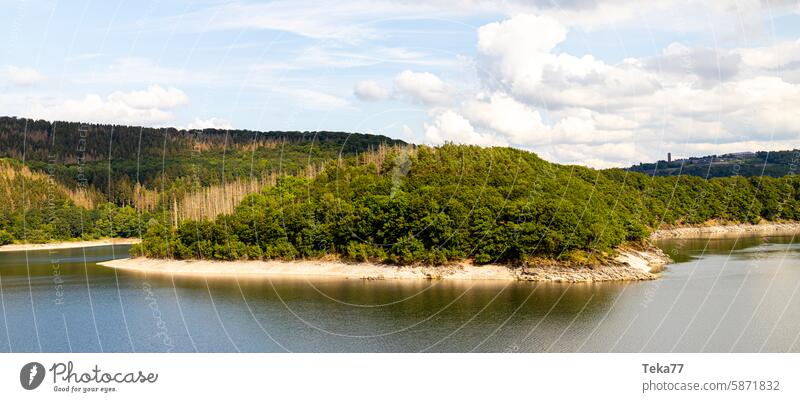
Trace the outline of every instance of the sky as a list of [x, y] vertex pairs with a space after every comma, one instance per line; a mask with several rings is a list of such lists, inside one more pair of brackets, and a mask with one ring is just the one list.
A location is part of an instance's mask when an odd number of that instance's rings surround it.
[[743, 0], [721, 1], [538, 0], [493, 2], [473, 0], [309, 1], [13, 1], [0, 0], [0, 115], [42, 119], [185, 128], [236, 128], [258, 130], [329, 130], [381, 134], [419, 144], [463, 143], [487, 146], [511, 146], [533, 151], [549, 161], [603, 168], [665, 159], [669, 151], [674, 158], [745, 151], [800, 148], [800, 3], [796, 0]]

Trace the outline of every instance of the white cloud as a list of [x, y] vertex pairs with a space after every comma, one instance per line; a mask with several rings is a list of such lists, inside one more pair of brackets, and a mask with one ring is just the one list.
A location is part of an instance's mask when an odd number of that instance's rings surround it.
[[308, 89], [292, 89], [275, 89], [276, 92], [282, 92], [287, 94], [297, 100], [300, 105], [306, 108], [310, 109], [326, 111], [334, 109], [352, 109], [353, 107], [347, 100], [341, 97], [327, 93]]
[[488, 96], [480, 95], [475, 99], [466, 102], [463, 109], [465, 114], [474, 122], [495, 131], [508, 138], [511, 143], [519, 144], [546, 143], [550, 141], [550, 129], [543, 123], [539, 112], [522, 103], [515, 100], [506, 94], [498, 92]]
[[184, 30], [195, 31], [212, 31], [254, 29], [283, 31], [308, 38], [330, 41], [343, 41], [356, 43], [380, 35], [373, 24], [395, 18], [412, 19], [425, 19], [482, 14], [487, 12], [502, 13], [511, 9], [495, 2], [465, 0], [403, 1], [381, 0], [356, 0], [333, 2], [322, 0], [300, 0], [296, 1], [277, 1], [257, 3], [234, 1], [214, 5], [165, 19], [155, 19], [149, 21], [148, 28], [159, 29], [178, 27]]
[[486, 86], [505, 91], [526, 102], [550, 109], [572, 106], [589, 107], [599, 107], [611, 102], [623, 101], [632, 96], [655, 92], [660, 87], [656, 77], [633, 62], [626, 62], [619, 65], [609, 65], [590, 55], [578, 57], [565, 53], [554, 53], [556, 46], [566, 38], [566, 28], [552, 18], [527, 15], [521, 15], [502, 22], [483, 25], [478, 31], [478, 61]]
[[796, 84], [800, 84], [800, 38], [798, 40], [779, 42], [769, 46], [736, 49], [732, 51], [741, 56], [743, 63], [742, 67], [746, 72], [753, 73], [753, 72], [778, 76], [789, 82]]
[[135, 57], [125, 57], [116, 59], [104, 69], [97, 71], [89, 71], [74, 76], [74, 81], [83, 84], [142, 85], [157, 84], [166, 86], [177, 85], [200, 85], [208, 87], [227, 82], [226, 77], [220, 76], [203, 71], [186, 68], [177, 68], [161, 65], [147, 58]]
[[477, 132], [469, 121], [458, 113], [452, 110], [446, 110], [435, 115], [434, 124], [424, 124], [425, 136], [427, 142], [434, 144], [440, 144], [448, 142], [486, 146], [507, 145], [507, 142], [500, 137], [491, 134], [481, 133]]
[[212, 117], [207, 119], [196, 118], [188, 125], [188, 129], [204, 129], [208, 128], [229, 130], [233, 128], [232, 124], [228, 121], [221, 118]]
[[40, 83], [46, 80], [46, 78], [43, 74], [32, 68], [9, 65], [4, 70], [4, 74], [7, 78], [7, 81], [14, 85], [21, 86], [28, 86]]
[[[378, 11], [377, 7], [357, 2], [344, 2], [333, 4], [318, 2], [308, 2], [304, 5], [283, 1], [258, 4], [237, 2], [216, 5], [169, 19], [167, 23], [171, 25], [177, 24], [196, 31], [256, 29], [276, 30], [289, 32], [311, 38], [332, 39], [330, 38], [351, 39], [368, 35], [372, 32], [365, 27], [355, 24], [341, 22], [364, 18], [366, 10]], [[153, 22], [160, 25], [166, 22], [162, 20]]]
[[31, 107], [27, 115], [33, 118], [40, 118], [50, 120], [61, 120], [132, 125], [158, 125], [171, 121], [174, 117], [170, 110], [186, 103], [188, 97], [181, 91], [174, 88], [165, 89], [159, 86], [150, 86], [147, 90], [141, 91], [121, 92], [117, 91], [104, 98], [96, 94], [90, 94], [81, 99], [72, 99], [66, 100], [59, 104], [45, 105], [38, 104]]
[[635, 143], [610, 144], [557, 144], [533, 148], [543, 159], [569, 164], [576, 164], [598, 168], [606, 168], [624, 166], [630, 166], [629, 160], [646, 160], [647, 156]]
[[[164, 19], [152, 19], [144, 26], [137, 25], [137, 29], [179, 29], [191, 31], [210, 31], [256, 29], [282, 31], [309, 38], [333, 41], [361, 42], [381, 35], [375, 23], [398, 18], [409, 19], [449, 19], [472, 16], [533, 14], [551, 17], [564, 25], [580, 26], [587, 31], [607, 26], [623, 29], [630, 25], [640, 27], [645, 23], [652, 31], [671, 30], [707, 32], [712, 25], [720, 36], [728, 30], [758, 30], [755, 16], [767, 12], [774, 17], [797, 11], [797, 6], [762, 0], [726, 0], [701, 3], [690, 0], [653, 0], [644, 2], [637, 0], [508, 0], [499, 2], [490, 0], [353, 0], [333, 3], [321, 0], [254, 2], [234, 1], [216, 4]], [[737, 24], [731, 24], [725, 16], [737, 18]], [[681, 24], [676, 27], [676, 19]]]
[[407, 139], [411, 139], [415, 138], [415, 134], [413, 129], [412, 129], [407, 125], [403, 125], [402, 127], [402, 131], [405, 138]]
[[[566, 38], [567, 28], [555, 19], [541, 16], [520, 15], [501, 22], [488, 24], [478, 29], [478, 67], [484, 90], [467, 96], [443, 112], [436, 106], [430, 111], [433, 122], [425, 126], [426, 140], [432, 143], [450, 141], [489, 145], [506, 143], [535, 150], [556, 161], [601, 167], [629, 165], [639, 161], [656, 159], [684, 144], [683, 148], [700, 150], [702, 144], [715, 144], [726, 150], [725, 144], [762, 144], [770, 142], [788, 145], [800, 133], [800, 114], [786, 112], [800, 104], [800, 86], [791, 77], [800, 77], [800, 42], [788, 42], [755, 49], [716, 49], [670, 44], [656, 57], [626, 59], [618, 64], [609, 64], [590, 55], [578, 56], [558, 51], [558, 45]], [[761, 148], [745, 148], [737, 150], [756, 150]]]
[[663, 74], [670, 74], [684, 80], [689, 76], [694, 76], [698, 85], [711, 86], [734, 78], [739, 72], [742, 62], [742, 56], [737, 52], [719, 48], [717, 49], [705, 47], [688, 47], [679, 43], [672, 43], [665, 48], [660, 56], [646, 60], [645, 65], [652, 71]]
[[88, 60], [95, 59], [101, 57], [105, 55], [104, 53], [94, 52], [92, 53], [85, 53], [79, 54], [72, 56], [68, 56], [64, 58], [65, 63], [66, 62], [71, 62]]
[[433, 74], [428, 72], [421, 72], [419, 73], [408, 70], [404, 70], [394, 78], [395, 92], [401, 97], [405, 97], [414, 102], [435, 105], [447, 104], [451, 98], [451, 91], [440, 78]]
[[[682, 144], [695, 151], [706, 145], [789, 143], [800, 131], [800, 116], [792, 112], [800, 100], [800, 39], [752, 48], [735, 48], [750, 43], [767, 44], [775, 35], [757, 35], [766, 20], [786, 13], [784, 3], [743, 0], [699, 3], [688, 0], [566, 0], [510, 0], [499, 2], [484, 0], [357, 0], [333, 3], [320, 0], [276, 1], [265, 3], [236, 0], [201, 4], [182, 15], [135, 22], [135, 31], [211, 32], [196, 50], [192, 63], [171, 65], [140, 57], [118, 58], [105, 68], [101, 64], [64, 77], [62, 90], [74, 99], [53, 101], [53, 93], [8, 90], [4, 96], [8, 110], [23, 112], [28, 103], [44, 116], [72, 116], [77, 119], [158, 124], [172, 120], [173, 109], [186, 104], [187, 98], [172, 87], [204, 89], [209, 99], [224, 92], [240, 104], [267, 101], [271, 110], [290, 108], [330, 111], [353, 110], [353, 96], [362, 100], [401, 99], [427, 106], [428, 122], [418, 134], [434, 142], [451, 141], [511, 145], [546, 151], [557, 160], [603, 165], [663, 157], [664, 148]], [[469, 25], [495, 15], [500, 20], [478, 28], [475, 47], [463, 45], [463, 34]], [[18, 67], [16, 85], [40, 83], [44, 77], [34, 70]], [[689, 46], [677, 42], [657, 50], [648, 47], [675, 38], [726, 47]], [[378, 71], [392, 71], [389, 76], [353, 85], [355, 73], [371, 78]], [[610, 62], [626, 51], [650, 56]], [[328, 122], [345, 128], [352, 113]], [[223, 124], [211, 118], [194, 120], [198, 126]], [[115, 88], [148, 88], [140, 91], [108, 93]], [[0, 84], [13, 81], [7, 70]], [[786, 29], [777, 31], [778, 38], [787, 36]], [[593, 38], [592, 30], [600, 28], [602, 34]], [[280, 33], [255, 32], [250, 30], [274, 30]], [[619, 33], [620, 42], [607, 40]], [[97, 57], [89, 54], [67, 60]], [[262, 50], [238, 52], [243, 47]]]
[[186, 104], [188, 100], [186, 94], [182, 91], [172, 87], [166, 89], [156, 85], [151, 85], [145, 90], [140, 91], [122, 92], [118, 91], [113, 93], [108, 96], [108, 101], [122, 103], [136, 109], [171, 109]]
[[638, 128], [638, 123], [613, 114], [606, 114], [584, 108], [572, 108], [550, 113], [556, 123], [546, 124], [538, 111], [504, 93], [499, 92], [488, 95], [480, 94], [475, 99], [464, 102], [462, 112], [471, 123], [500, 135], [511, 144], [526, 147], [531, 147], [549, 144], [574, 144], [619, 143], [634, 139], [634, 130]]
[[566, 38], [567, 29], [552, 18], [547, 17], [523, 14], [501, 22], [496, 22], [485, 25], [478, 29], [478, 47], [479, 55], [490, 82], [502, 83], [512, 87], [516, 85], [518, 80], [533, 80], [535, 84], [541, 79], [544, 66], [553, 58], [549, 53], [555, 46]]
[[765, 69], [788, 68], [793, 68], [792, 64], [797, 63], [800, 58], [800, 39], [793, 41], [789, 41], [778, 43], [772, 46], [768, 46], [740, 49], [737, 51], [742, 57], [745, 63], [750, 66]]
[[389, 47], [380, 45], [360, 43], [355, 46], [344, 46], [338, 43], [325, 42], [320, 44], [298, 48], [296, 53], [291, 55], [291, 59], [270, 64], [281, 69], [310, 69], [322, 67], [341, 68], [350, 68], [372, 66], [380, 64], [393, 63], [426, 66], [451, 66], [458, 62], [440, 54], [407, 49], [402, 47]]
[[390, 91], [374, 81], [370, 80], [365, 80], [357, 83], [354, 88], [354, 93], [357, 98], [364, 101], [377, 101], [384, 100], [390, 97]]

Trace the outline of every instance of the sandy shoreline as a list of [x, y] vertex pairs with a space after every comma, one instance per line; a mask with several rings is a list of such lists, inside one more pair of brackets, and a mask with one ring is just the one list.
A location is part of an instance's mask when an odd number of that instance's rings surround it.
[[[161, 274], [185, 276], [278, 277], [318, 277], [360, 279], [418, 279], [477, 280], [506, 280], [565, 282], [634, 281], [656, 279], [659, 271], [671, 261], [661, 250], [654, 247], [640, 250], [625, 247], [618, 249], [619, 254], [611, 264], [595, 267], [566, 265], [561, 263], [545, 263], [537, 266], [513, 267], [502, 265], [475, 265], [464, 263], [445, 266], [396, 266], [367, 263], [352, 264], [334, 261], [237, 261], [177, 260], [140, 258], [128, 258], [102, 262], [97, 265], [121, 270], [151, 274]], [[676, 238], [719, 237], [756, 233], [771, 234], [800, 233], [800, 222], [780, 223], [717, 225], [672, 228], [656, 231], [651, 236], [652, 240]], [[42, 250], [129, 244], [139, 243], [140, 239], [103, 239], [101, 240], [39, 244], [20, 244], [0, 246], [0, 251]]]
[[72, 241], [45, 243], [11, 244], [0, 246], [0, 252], [23, 251], [48, 250], [75, 248], [82, 248], [115, 245], [127, 245], [140, 243], [142, 240], [134, 238], [112, 238], [110, 239], [102, 239], [86, 241]]
[[[500, 265], [485, 265], [477, 266], [465, 263], [448, 266], [394, 266], [375, 264], [348, 264], [343, 262], [313, 261], [195, 261], [141, 258], [123, 259], [99, 263], [103, 266], [122, 270], [154, 274], [165, 274], [187, 276], [261, 276], [284, 277], [332, 277], [356, 279], [437, 279], [460, 280], [510, 280], [566, 282], [634, 281], [657, 279], [658, 273], [671, 261], [659, 248], [651, 247], [645, 250], [622, 248], [618, 250], [619, 254], [612, 264], [597, 267], [579, 266], [568, 266], [556, 263], [524, 267], [511, 267]], [[675, 228], [656, 231], [651, 236], [652, 240], [675, 238], [687, 238], [713, 236], [728, 236], [752, 233], [800, 233], [800, 222], [778, 223], [723, 225], [713, 225]]]
[[620, 280], [648, 280], [657, 278], [657, 273], [669, 260], [658, 249], [643, 251], [623, 250], [613, 265], [598, 267], [568, 267], [556, 264], [543, 266], [518, 268], [501, 265], [484, 265], [478, 266], [467, 263], [445, 266], [394, 266], [368, 263], [354, 264], [326, 261], [230, 261], [176, 260], [141, 258], [127, 258], [98, 263], [99, 265], [116, 269], [151, 274], [163, 274], [185, 276], [219, 276], [304, 277], [332, 277], [352, 279], [413, 279], [480, 280], [576, 282], [586, 282]]
[[676, 239], [685, 238], [706, 237], [711, 236], [718, 237], [737, 236], [745, 234], [787, 234], [800, 233], [800, 222], [789, 222], [785, 223], [736, 224], [730, 225], [714, 225], [702, 226], [680, 227], [676, 228], [659, 230], [653, 233], [650, 238], [654, 240], [675, 238]]

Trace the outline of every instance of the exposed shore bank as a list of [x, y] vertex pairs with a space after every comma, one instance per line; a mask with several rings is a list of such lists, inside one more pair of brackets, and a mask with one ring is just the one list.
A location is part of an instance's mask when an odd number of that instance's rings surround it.
[[717, 237], [737, 236], [745, 234], [787, 234], [800, 233], [800, 222], [785, 222], [783, 223], [736, 224], [726, 225], [705, 225], [681, 227], [659, 230], [654, 232], [651, 236], [651, 240], [668, 239], [674, 238], [678, 239], [683, 238], [691, 238], [712, 236]]
[[556, 262], [532, 267], [513, 267], [502, 265], [476, 265], [465, 263], [443, 266], [394, 266], [368, 263], [350, 264], [342, 262], [324, 261], [233, 261], [177, 260], [141, 258], [121, 259], [98, 263], [103, 266], [128, 271], [152, 274], [163, 274], [185, 276], [222, 276], [243, 277], [250, 276], [273, 277], [331, 277], [355, 279], [432, 279], [455, 280], [510, 280], [569, 282], [587, 282], [621, 280], [649, 280], [657, 278], [657, 274], [669, 260], [659, 249], [634, 250], [625, 248], [621, 250], [613, 263], [598, 267], [572, 266]]
[[[103, 266], [122, 270], [152, 274], [164, 274], [184, 276], [216, 276], [313, 277], [325, 277], [359, 279], [437, 279], [460, 280], [511, 280], [567, 282], [632, 281], [657, 279], [659, 271], [671, 261], [660, 249], [653, 247], [638, 249], [625, 247], [618, 250], [618, 254], [612, 263], [599, 266], [589, 266], [552, 262], [540, 263], [532, 266], [514, 267], [503, 265], [475, 265], [465, 262], [443, 266], [397, 266], [367, 263], [350, 264], [345, 262], [305, 260], [301, 261], [237, 261], [179, 260], [140, 258], [127, 258], [98, 263]], [[800, 222], [779, 223], [706, 225], [665, 229], [654, 232], [651, 236], [652, 240], [682, 238], [739, 236], [745, 234], [783, 234], [800, 233]], [[141, 239], [102, 239], [89, 241], [62, 242], [39, 244], [16, 244], [0, 246], [0, 251], [44, 250], [131, 244], [137, 244]]]
[[84, 241], [71, 241], [44, 243], [11, 244], [0, 246], [0, 252], [23, 251], [48, 250], [75, 248], [82, 248], [115, 245], [128, 245], [140, 243], [142, 240], [135, 238], [110, 238], [108, 239], [103, 239]]

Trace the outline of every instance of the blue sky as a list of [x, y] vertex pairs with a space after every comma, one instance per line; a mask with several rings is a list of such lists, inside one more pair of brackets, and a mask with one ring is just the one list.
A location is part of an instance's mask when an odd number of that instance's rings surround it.
[[335, 130], [379, 133], [419, 143], [455, 142], [510, 146], [533, 150], [549, 160], [600, 167], [617, 166], [663, 158], [667, 151], [679, 156], [761, 149], [783, 149], [797, 147], [800, 117], [786, 112], [800, 103], [800, 5], [791, 1], [721, 1], [699, 6], [690, 1], [553, 1], [493, 2], [462, 0], [406, 2], [370, 1], [217, 2], [205, 1], [102, 2], [98, 1], [1, 1], [0, 115], [158, 126], [242, 128], [265, 130]]

